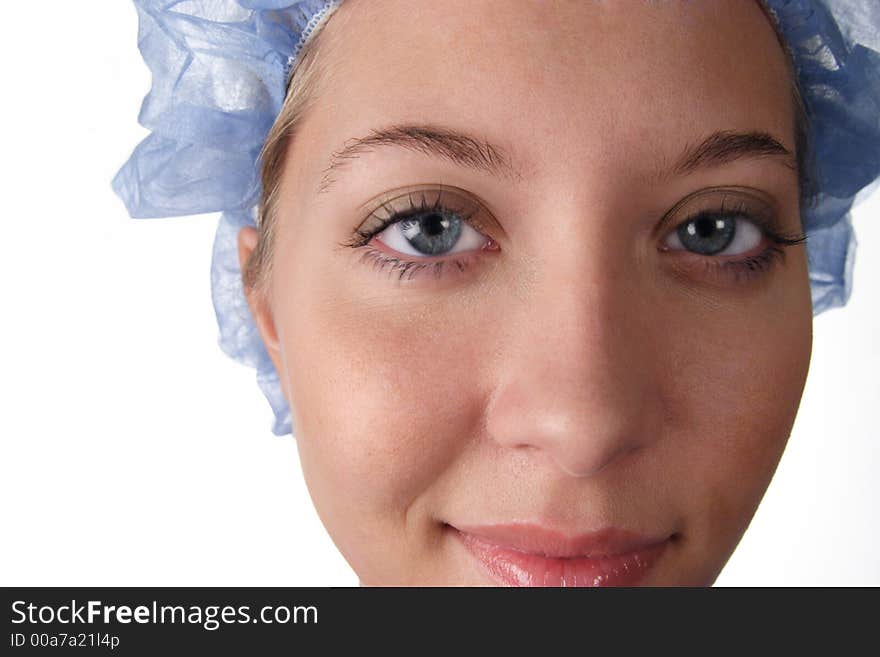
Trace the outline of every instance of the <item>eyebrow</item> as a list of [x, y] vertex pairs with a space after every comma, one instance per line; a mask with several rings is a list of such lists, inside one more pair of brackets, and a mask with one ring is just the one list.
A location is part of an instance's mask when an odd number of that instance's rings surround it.
[[[365, 152], [371, 152], [378, 147], [397, 147], [445, 159], [457, 165], [494, 176], [522, 181], [522, 173], [506, 150], [499, 145], [443, 126], [420, 124], [397, 124], [379, 129], [373, 129], [368, 136], [348, 139], [342, 148], [331, 155], [329, 165], [323, 172], [317, 193], [327, 193], [335, 180], [330, 174], [341, 169]], [[718, 166], [749, 157], [778, 156], [783, 165], [796, 171], [798, 167], [795, 155], [768, 132], [756, 131], [742, 132], [730, 131], [716, 131], [696, 144], [687, 146], [671, 168], [662, 170], [654, 178], [660, 181], [676, 176], [685, 176], [699, 169]]]
[[796, 171], [798, 167], [795, 155], [773, 136], [763, 131], [738, 132], [732, 131], [716, 131], [697, 144], [686, 148], [669, 173], [663, 173], [661, 177], [676, 176], [683, 176], [691, 173], [698, 169], [726, 164], [742, 158], [751, 157], [780, 156], [780, 163]]
[[371, 152], [377, 147], [394, 146], [445, 159], [457, 165], [494, 176], [517, 180], [522, 180], [522, 173], [514, 166], [510, 157], [502, 146], [443, 126], [416, 124], [402, 124], [374, 130], [367, 136], [347, 140], [343, 148], [331, 155], [329, 166], [324, 170], [318, 193], [326, 193], [335, 180], [330, 177], [332, 172], [340, 170], [349, 162], [357, 158], [364, 152]]

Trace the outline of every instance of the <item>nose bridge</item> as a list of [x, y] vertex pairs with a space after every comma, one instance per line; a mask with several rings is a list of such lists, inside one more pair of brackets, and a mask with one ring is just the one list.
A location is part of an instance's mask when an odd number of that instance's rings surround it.
[[487, 429], [495, 441], [510, 448], [532, 447], [546, 454], [560, 468], [572, 476], [591, 476], [623, 454], [647, 442], [652, 422], [657, 418], [657, 395], [652, 394], [650, 325], [644, 318], [645, 303], [638, 290], [638, 279], [626, 246], [596, 245], [598, 238], [594, 230], [583, 248], [559, 245], [553, 258], [542, 258], [520, 300], [514, 321], [509, 322], [499, 351], [502, 359], [499, 379], [488, 410]]

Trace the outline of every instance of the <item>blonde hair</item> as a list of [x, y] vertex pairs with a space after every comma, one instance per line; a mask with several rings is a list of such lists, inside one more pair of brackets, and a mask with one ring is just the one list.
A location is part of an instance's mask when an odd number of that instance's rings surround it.
[[259, 238], [257, 245], [247, 261], [243, 271], [243, 283], [246, 288], [251, 288], [259, 296], [265, 296], [268, 291], [272, 268], [274, 237], [277, 224], [277, 201], [288, 148], [297, 131], [301, 119], [317, 99], [317, 88], [322, 72], [319, 58], [322, 24], [311, 36], [298, 55], [297, 62], [289, 76], [287, 93], [280, 113], [269, 132], [260, 154], [259, 161], [262, 191], [257, 213], [257, 223]]

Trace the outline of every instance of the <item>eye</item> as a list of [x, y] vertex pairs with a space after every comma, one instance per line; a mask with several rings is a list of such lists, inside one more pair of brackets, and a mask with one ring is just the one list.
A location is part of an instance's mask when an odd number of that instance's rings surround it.
[[674, 254], [678, 252], [690, 254], [687, 266], [711, 277], [723, 276], [738, 282], [750, 280], [770, 271], [772, 265], [784, 262], [785, 248], [806, 242], [807, 237], [804, 233], [783, 233], [781, 215], [775, 203], [762, 192], [748, 188], [731, 187], [702, 190], [678, 203], [661, 221], [661, 225], [675, 225], [662, 242], [661, 250]]
[[389, 226], [377, 234], [377, 239], [387, 246], [404, 255], [420, 257], [449, 255], [471, 250], [478, 250], [487, 244], [488, 239], [469, 224], [465, 218], [455, 211], [440, 206], [393, 215]]
[[380, 199], [378, 206], [357, 228], [353, 237], [340, 245], [362, 251], [362, 261], [368, 262], [379, 272], [387, 270], [389, 274], [398, 273], [398, 280], [411, 280], [415, 275], [430, 271], [437, 278], [463, 272], [489, 251], [499, 251], [498, 244], [485, 233], [500, 229], [488, 210], [483, 205], [464, 191], [454, 187], [440, 185], [431, 189], [414, 188], [405, 193], [400, 190], [386, 194], [387, 200]]
[[679, 224], [677, 228], [668, 235], [665, 244], [672, 249], [683, 249], [703, 256], [726, 255], [739, 255], [753, 250], [760, 246], [764, 238], [762, 230], [747, 216], [737, 213], [701, 212], [700, 214]]

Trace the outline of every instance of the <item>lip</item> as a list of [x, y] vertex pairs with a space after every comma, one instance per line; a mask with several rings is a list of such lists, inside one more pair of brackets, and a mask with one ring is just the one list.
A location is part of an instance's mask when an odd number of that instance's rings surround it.
[[627, 530], [611, 527], [584, 534], [570, 535], [536, 524], [526, 523], [513, 523], [474, 526], [446, 525], [479, 562], [486, 573], [499, 584], [510, 586], [573, 586], [582, 587], [637, 586], [665, 550], [673, 536], [648, 537]]

